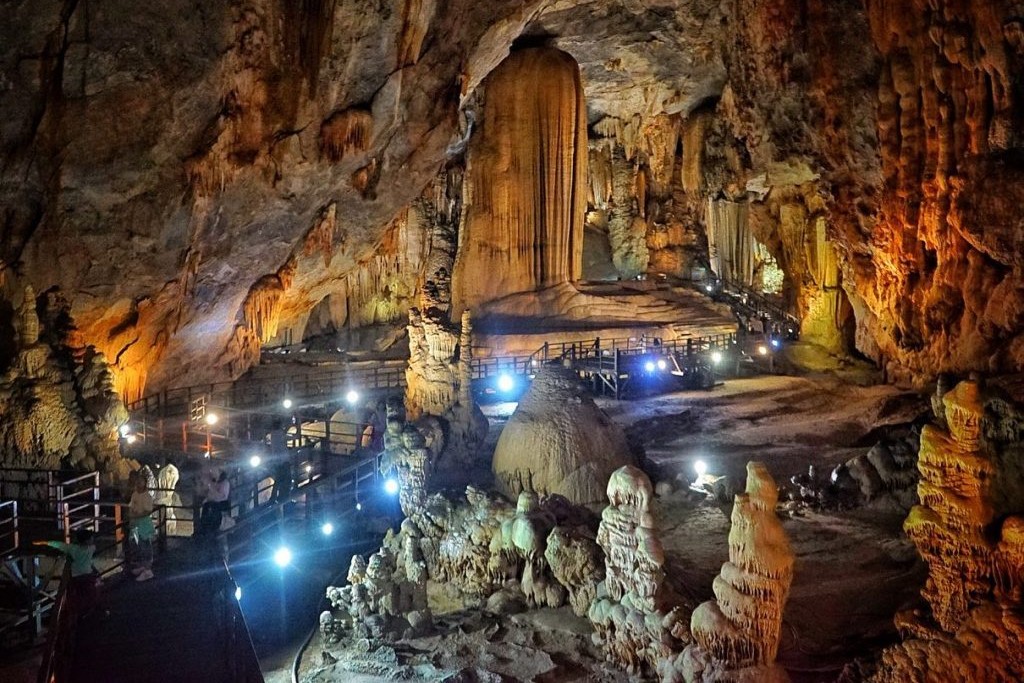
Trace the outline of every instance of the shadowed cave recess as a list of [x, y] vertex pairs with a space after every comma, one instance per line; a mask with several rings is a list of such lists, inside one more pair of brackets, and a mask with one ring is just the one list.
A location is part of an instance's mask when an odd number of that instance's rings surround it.
[[[289, 0], [173, 1], [0, 0], [0, 468], [99, 472], [105, 487], [123, 486], [129, 471], [170, 459], [202, 469], [243, 457], [230, 432], [219, 454], [206, 427], [206, 453], [156, 443], [139, 424], [187, 424], [201, 405], [230, 412], [261, 440], [285, 391], [318, 383], [336, 396], [296, 396], [290, 436], [314, 435], [327, 463], [333, 419], [360, 424], [351, 444], [397, 486], [396, 511], [380, 526], [375, 551], [330, 568], [321, 610], [286, 617], [315, 634], [295, 666], [301, 681], [964, 681], [1024, 681], [1024, 101], [1024, 2], [968, 0]], [[379, 383], [343, 404], [354, 368]], [[243, 389], [283, 386], [242, 407]], [[282, 670], [263, 661], [267, 681]]]

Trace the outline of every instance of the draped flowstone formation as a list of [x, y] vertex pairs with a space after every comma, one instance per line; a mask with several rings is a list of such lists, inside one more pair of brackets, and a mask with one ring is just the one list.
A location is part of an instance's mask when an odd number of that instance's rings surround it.
[[466, 209], [454, 279], [455, 314], [513, 293], [532, 291], [580, 278], [582, 266], [583, 227], [587, 196], [587, 149], [586, 112], [578, 66], [571, 56], [553, 48], [531, 48], [515, 51], [485, 79], [483, 114], [480, 127], [470, 141], [464, 199]]

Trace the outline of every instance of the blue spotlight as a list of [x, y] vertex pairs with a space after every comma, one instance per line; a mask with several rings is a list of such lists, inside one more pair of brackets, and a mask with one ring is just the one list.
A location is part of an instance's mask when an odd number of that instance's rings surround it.
[[772, 339], [771, 342], [772, 347], [777, 348], [779, 348], [781, 344], [780, 340], [776, 339]]
[[501, 392], [506, 393], [513, 391], [516, 385], [515, 379], [510, 374], [502, 373], [497, 380], [497, 387]]
[[385, 492], [391, 495], [396, 495], [399, 491], [399, 484], [397, 480], [393, 478], [389, 478], [385, 481], [384, 486]]
[[647, 360], [644, 365], [645, 370], [649, 373], [653, 373], [656, 368], [656, 364], [653, 362], [655, 361]]
[[329, 536], [333, 533], [334, 529], [333, 524], [329, 522], [324, 522], [321, 527], [321, 531], [325, 536]]
[[667, 369], [667, 362], [663, 359], [661, 359], [657, 361], [657, 367], [658, 369], [663, 371]]
[[234, 592], [234, 596], [236, 600], [236, 601], [240, 601], [242, 596], [242, 589], [241, 587], [236, 585], [235, 591]]
[[293, 556], [291, 550], [284, 546], [280, 546], [274, 553], [273, 558], [275, 564], [282, 568], [286, 567], [292, 562]]

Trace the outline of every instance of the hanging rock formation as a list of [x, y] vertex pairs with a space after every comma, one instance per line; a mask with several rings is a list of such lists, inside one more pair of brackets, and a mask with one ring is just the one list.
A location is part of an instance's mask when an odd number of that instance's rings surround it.
[[729, 536], [729, 559], [712, 585], [717, 600], [703, 603], [692, 613], [690, 628], [695, 645], [688, 647], [676, 665], [686, 681], [737, 681], [762, 682], [789, 681], [786, 671], [774, 664], [781, 633], [782, 615], [792, 578], [795, 558], [775, 511], [779, 491], [763, 463], [750, 462], [747, 466], [746, 492], [735, 497]]
[[942, 681], [952, 683], [975, 681], [1015, 681], [1024, 679], [1024, 618], [1021, 611], [1024, 582], [1024, 548], [1021, 544], [1021, 530], [1024, 526], [1024, 475], [1018, 463], [1024, 432], [1024, 416], [1017, 406], [996, 394], [987, 394], [976, 381], [963, 381], [942, 396], [942, 417], [948, 429], [937, 424], [926, 426], [921, 434], [919, 504], [912, 509], [903, 527], [928, 565], [928, 578], [922, 594], [930, 608], [930, 616], [916, 611], [897, 614], [896, 625], [908, 640], [883, 652], [873, 680], [880, 683]]
[[571, 373], [559, 368], [541, 367], [499, 437], [492, 464], [497, 488], [512, 499], [526, 490], [541, 495], [558, 494], [577, 504], [597, 503], [603, 500], [611, 472], [633, 460], [624, 434], [594, 402], [589, 393], [581, 389], [578, 379]]
[[465, 216], [454, 277], [455, 313], [474, 308], [512, 293], [532, 291], [581, 277], [583, 228], [587, 195], [587, 171], [586, 113], [578, 66], [569, 54], [550, 48], [530, 48], [514, 51], [485, 79], [482, 121], [468, 149], [465, 201]]

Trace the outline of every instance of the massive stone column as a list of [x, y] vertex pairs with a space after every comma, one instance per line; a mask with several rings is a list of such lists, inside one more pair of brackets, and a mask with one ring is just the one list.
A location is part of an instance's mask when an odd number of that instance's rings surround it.
[[583, 227], [587, 195], [587, 150], [585, 108], [579, 68], [570, 55], [551, 48], [532, 48], [515, 51], [485, 79], [483, 113], [479, 130], [470, 142], [465, 197], [465, 217], [454, 278], [454, 315], [512, 293], [530, 291], [577, 279], [581, 276]]

